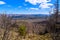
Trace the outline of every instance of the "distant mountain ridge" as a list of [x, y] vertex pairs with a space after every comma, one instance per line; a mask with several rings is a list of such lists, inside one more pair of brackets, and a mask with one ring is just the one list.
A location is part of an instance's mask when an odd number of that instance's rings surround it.
[[16, 14], [13, 14], [15, 15], [9, 15], [14, 19], [44, 19], [42, 18], [46, 19], [48, 16], [49, 15], [41, 14], [35, 14], [25, 15], [27, 14], [23, 15], [18, 14], [20, 15]]
[[[45, 19], [50, 15], [46, 14], [7, 14], [5, 15], [9, 16], [14, 19]], [[1, 13], [0, 15], [2, 15]]]

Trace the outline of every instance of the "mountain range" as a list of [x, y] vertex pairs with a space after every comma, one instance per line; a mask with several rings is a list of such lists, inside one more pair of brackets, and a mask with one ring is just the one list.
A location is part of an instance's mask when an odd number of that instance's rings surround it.
[[27, 14], [23, 15], [17, 14], [12, 14], [14, 15], [9, 15], [14, 19], [45, 19], [50, 15], [42, 14], [29, 14], [31, 15]]

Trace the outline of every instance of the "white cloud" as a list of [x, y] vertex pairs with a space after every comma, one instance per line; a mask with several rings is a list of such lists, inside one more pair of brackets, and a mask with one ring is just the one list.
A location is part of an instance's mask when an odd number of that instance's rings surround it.
[[39, 10], [39, 8], [30, 8], [30, 10]]
[[25, 0], [25, 1], [30, 3], [34, 5], [36, 5], [36, 0]]
[[39, 7], [44, 8], [50, 8], [51, 5], [52, 7], [52, 4], [47, 2], [51, 2], [51, 0], [24, 0], [27, 2], [31, 3], [33, 5], [37, 5], [37, 3], [40, 4]]
[[50, 6], [54, 5], [50, 3], [40, 3], [42, 4], [38, 7], [45, 8], [50, 8]]
[[30, 3], [34, 5], [36, 5], [38, 3], [50, 2], [52, 0], [25, 0], [25, 1]]
[[0, 5], [5, 4], [7, 4], [3, 1], [0, 1]]

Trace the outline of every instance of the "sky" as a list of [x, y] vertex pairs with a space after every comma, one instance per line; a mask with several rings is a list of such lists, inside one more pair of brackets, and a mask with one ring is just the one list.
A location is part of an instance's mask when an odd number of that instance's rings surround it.
[[55, 0], [0, 0], [0, 14], [4, 12], [7, 14], [49, 14], [50, 11], [54, 11], [52, 10], [50, 10], [54, 8], [54, 6]]

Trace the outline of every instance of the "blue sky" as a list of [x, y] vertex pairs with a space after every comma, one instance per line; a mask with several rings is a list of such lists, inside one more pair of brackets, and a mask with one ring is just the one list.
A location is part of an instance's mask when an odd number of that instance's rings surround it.
[[52, 8], [53, 10], [54, 5], [53, 5], [55, 2], [55, 0], [0, 0], [0, 13], [6, 12], [8, 14], [49, 14], [49, 10], [50, 12]]

